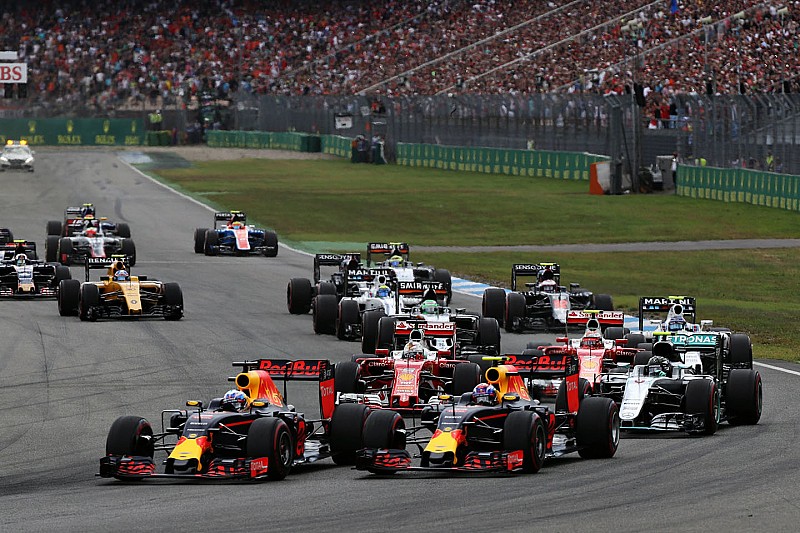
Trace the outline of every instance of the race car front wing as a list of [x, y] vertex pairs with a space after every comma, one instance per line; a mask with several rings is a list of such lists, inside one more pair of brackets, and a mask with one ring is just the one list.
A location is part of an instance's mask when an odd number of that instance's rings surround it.
[[408, 451], [397, 449], [366, 449], [359, 450], [356, 460], [356, 470], [365, 470], [376, 474], [385, 473], [390, 473], [403, 470], [416, 471], [459, 473], [481, 472], [508, 473], [521, 471], [523, 464], [523, 450], [509, 451], [469, 452], [465, 457], [463, 465], [450, 467], [411, 466], [412, 457]]

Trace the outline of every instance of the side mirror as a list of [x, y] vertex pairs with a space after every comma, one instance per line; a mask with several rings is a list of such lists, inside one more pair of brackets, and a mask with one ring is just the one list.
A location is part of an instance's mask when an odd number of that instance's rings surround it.
[[186, 406], [191, 407], [196, 407], [201, 410], [202, 410], [203, 406], [203, 401], [190, 400], [186, 402]]

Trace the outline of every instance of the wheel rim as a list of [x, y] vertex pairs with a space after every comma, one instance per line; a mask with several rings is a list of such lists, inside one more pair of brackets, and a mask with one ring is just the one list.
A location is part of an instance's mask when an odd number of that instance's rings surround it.
[[545, 456], [546, 450], [546, 440], [543, 424], [538, 424], [534, 433], [533, 452], [535, 453], [534, 460], [539, 463], [543, 462]]
[[291, 441], [287, 432], [283, 432], [280, 437], [278, 445], [278, 454], [282, 465], [287, 466], [290, 464], [292, 450], [291, 449]]
[[614, 448], [617, 448], [620, 437], [620, 427], [621, 425], [618, 411], [615, 410], [612, 417], [610, 432], [612, 441], [611, 443]]

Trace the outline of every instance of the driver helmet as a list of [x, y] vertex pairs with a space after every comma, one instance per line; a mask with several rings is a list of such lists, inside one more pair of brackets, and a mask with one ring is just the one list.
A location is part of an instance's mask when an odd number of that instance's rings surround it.
[[581, 348], [599, 348], [603, 347], [603, 341], [601, 337], [595, 336], [585, 336], [581, 342]]
[[380, 285], [377, 291], [377, 297], [381, 298], [390, 296], [391, 292], [390, 288], [386, 285]]
[[436, 315], [439, 307], [437, 302], [433, 300], [424, 300], [420, 306], [420, 310], [421, 314], [426, 315]]
[[544, 279], [540, 284], [540, 291], [547, 293], [554, 293], [558, 292], [558, 285], [554, 280], [550, 279]]
[[497, 402], [497, 391], [492, 385], [485, 383], [480, 383], [472, 390], [472, 402], [478, 405], [495, 405]]
[[113, 279], [116, 281], [126, 281], [130, 279], [130, 278], [129, 274], [127, 270], [121, 269], [122, 270], [117, 270], [114, 274]]
[[240, 229], [244, 227], [245, 225], [243, 222], [239, 221], [233, 221], [230, 226], [233, 229]]
[[394, 255], [389, 258], [389, 265], [392, 267], [399, 267], [403, 266], [403, 260], [402, 256], [398, 255]]
[[88, 237], [95, 237], [97, 233], [97, 232], [96, 228], [92, 227], [88, 227], [84, 232], [84, 235]]
[[675, 316], [668, 321], [667, 330], [673, 332], [681, 331], [687, 328], [687, 323], [685, 319], [681, 316]]
[[17, 266], [21, 266], [25, 265], [29, 263], [29, 260], [26, 254], [22, 253], [20, 253], [15, 256], [14, 260]]
[[247, 396], [241, 391], [237, 389], [232, 389], [225, 393], [220, 403], [220, 408], [223, 410], [241, 412], [247, 409], [248, 403]]
[[669, 360], [665, 357], [661, 356], [654, 356], [649, 359], [648, 364], [648, 374], [651, 376], [661, 377], [665, 377], [669, 375], [670, 371], [670, 364]]

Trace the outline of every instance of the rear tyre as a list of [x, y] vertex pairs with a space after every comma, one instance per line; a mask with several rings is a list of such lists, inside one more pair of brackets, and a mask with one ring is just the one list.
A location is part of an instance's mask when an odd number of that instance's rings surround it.
[[133, 240], [129, 238], [123, 238], [121, 245], [121, 251], [125, 256], [129, 258], [129, 266], [131, 267], [135, 266], [136, 262], [136, 250], [135, 245]]
[[652, 352], [648, 350], [644, 350], [635, 354], [633, 362], [633, 366], [639, 366], [648, 364], [649, 361], [652, 356]]
[[[567, 403], [566, 388], [566, 381], [562, 381], [558, 389], [556, 397], [555, 406], [556, 412], [566, 412], [568, 407]], [[587, 379], [583, 378], [579, 378], [578, 387], [579, 410], [585, 398], [589, 397], [591, 393], [591, 385]]]
[[205, 232], [204, 243], [204, 252], [206, 256], [214, 256], [219, 255], [219, 236], [216, 230], [210, 229]]
[[183, 300], [182, 291], [178, 283], [173, 282], [163, 283], [164, 305], [170, 307], [171, 309], [163, 314], [165, 320], [173, 321], [180, 320], [183, 316]]
[[730, 335], [730, 342], [729, 363], [738, 368], [752, 368], [753, 364], [752, 347], [749, 336], [745, 334], [736, 333]]
[[593, 300], [593, 308], [597, 310], [604, 311], [613, 311], [613, 301], [611, 296], [606, 294], [594, 294], [592, 298]]
[[516, 328], [513, 320], [525, 318], [525, 313], [526, 301], [524, 295], [512, 292], [507, 294], [506, 299], [504, 326], [507, 332], [514, 332], [515, 328], [520, 331], [522, 328], [517, 326]]
[[70, 238], [60, 238], [58, 245], [58, 261], [65, 265], [69, 266], [71, 262], [71, 257], [73, 250], [72, 242]]
[[368, 409], [364, 404], [350, 403], [343, 403], [336, 407], [330, 421], [329, 439], [332, 458], [337, 465], [349, 465], [354, 464], [357, 451], [364, 447], [363, 440], [364, 423], [369, 413]]
[[506, 294], [504, 290], [499, 288], [489, 288], [484, 290], [482, 301], [482, 314], [484, 317], [495, 318], [498, 322], [499, 326], [503, 326], [504, 321], [506, 298]]
[[540, 417], [535, 413], [528, 411], [514, 411], [509, 414], [504, 423], [503, 432], [503, 446], [506, 451], [516, 451], [521, 450], [523, 454], [522, 470], [526, 473], [537, 473], [544, 463], [547, 441], [546, 431]]
[[484, 354], [473, 354], [466, 357], [468, 361], [475, 364], [479, 366], [480, 372], [480, 378], [482, 381], [484, 376], [486, 371], [493, 365], [493, 361], [487, 361], [483, 360]]
[[59, 282], [58, 295], [58, 306], [60, 316], [73, 316], [78, 314], [80, 299], [80, 284], [79, 280], [71, 279], [67, 279]]
[[276, 257], [278, 254], [278, 238], [276, 233], [271, 231], [265, 231], [264, 240], [264, 246], [266, 247], [264, 251], [264, 256], [269, 257]]
[[627, 333], [624, 337], [627, 341], [625, 348], [638, 348], [639, 344], [644, 343], [645, 339], [643, 335], [634, 333]]
[[320, 282], [317, 286], [316, 295], [337, 295], [336, 284], [329, 282]]
[[378, 333], [376, 345], [376, 350], [379, 349], [391, 350], [394, 344], [394, 338], [396, 319], [392, 317], [385, 316], [380, 318], [378, 324]]
[[753, 425], [759, 422], [762, 411], [762, 402], [763, 388], [760, 373], [751, 369], [734, 369], [730, 371], [726, 387], [726, 415], [730, 425]]
[[194, 232], [194, 251], [199, 254], [204, 252], [205, 240], [205, 236], [208, 228], [196, 228]]
[[344, 299], [339, 302], [337, 316], [335, 326], [337, 338], [341, 340], [348, 340], [353, 335], [348, 332], [353, 330], [347, 326], [354, 326], [360, 324], [359, 305], [355, 300], [350, 300]]
[[[61, 236], [63, 231], [62, 223], [59, 221], [48, 221], [46, 226], [47, 230], [47, 236]], [[11, 240], [13, 241], [13, 237]]]
[[291, 314], [306, 314], [311, 310], [312, 294], [312, 288], [310, 280], [303, 278], [291, 278], [287, 287], [287, 308]]
[[649, 342], [645, 342], [643, 343], [639, 343], [638, 348], [643, 350], [652, 351], [653, 345], [655, 343]]
[[71, 280], [71, 272], [69, 268], [65, 266], [61, 265], [56, 265], [55, 270], [55, 284], [60, 284], [61, 281], [66, 280]]
[[345, 361], [336, 363], [334, 369], [334, 392], [341, 393], [351, 394], [359, 392], [360, 369], [360, 365], [355, 362]]
[[478, 344], [483, 347], [487, 347], [493, 350], [495, 354], [499, 355], [501, 352], [500, 338], [501, 338], [499, 325], [497, 319], [486, 317], [479, 318], [478, 327]]
[[391, 410], [374, 410], [368, 415], [363, 427], [363, 444], [364, 448], [377, 449], [399, 449], [404, 450], [406, 447], [406, 439], [405, 424], [401, 415]]
[[48, 235], [45, 242], [45, 257], [46, 261], [50, 263], [58, 261], [58, 255], [59, 237], [54, 235]]
[[106, 443], [106, 456], [128, 456], [153, 457], [154, 453], [153, 431], [151, 426], [147, 420], [138, 416], [121, 416], [114, 421], [109, 431]]
[[118, 223], [117, 226], [117, 235], [120, 237], [125, 238], [129, 238], [131, 237], [131, 233], [129, 225], [126, 223]]
[[453, 396], [459, 396], [467, 392], [471, 392], [481, 381], [482, 372], [478, 364], [471, 362], [456, 364], [453, 374]]
[[362, 353], [367, 354], [374, 354], [377, 345], [378, 329], [378, 325], [381, 318], [385, 316], [385, 313], [382, 309], [366, 311], [362, 316]]
[[338, 302], [336, 296], [330, 295], [317, 295], [315, 299], [313, 314], [313, 322], [314, 332], [318, 334], [335, 334], [336, 322], [338, 307]]
[[452, 299], [452, 277], [450, 271], [445, 269], [434, 269], [434, 281], [441, 282], [444, 286], [446, 290], [446, 298], [445, 305], [449, 305], [449, 303]]
[[580, 456], [587, 459], [604, 458], [610, 458], [614, 456], [618, 446], [620, 434], [620, 421], [618, 408], [615, 402], [609, 398], [603, 397], [589, 397], [583, 401], [579, 410], [576, 421], [576, 437], [578, 446], [582, 447], [579, 451]]
[[282, 480], [288, 475], [293, 461], [294, 450], [290, 433], [286, 422], [279, 418], [271, 417], [257, 418], [251, 425], [247, 437], [247, 457], [252, 458], [261, 458], [266, 457], [268, 461], [267, 477], [271, 480]]
[[624, 327], [611, 326], [606, 328], [603, 335], [604, 338], [610, 340], [615, 340], [620, 339], [625, 337]]
[[698, 415], [703, 416], [704, 422], [704, 429], [700, 431], [694, 430], [687, 432], [691, 434], [713, 435], [716, 432], [719, 419], [719, 396], [717, 392], [715, 384], [710, 380], [692, 380], [687, 385], [685, 393], [685, 414]]
[[98, 287], [91, 283], [84, 283], [80, 288], [79, 317], [82, 321], [89, 320], [96, 321], [96, 313], [92, 312], [92, 308], [98, 306], [100, 302], [99, 291]]

